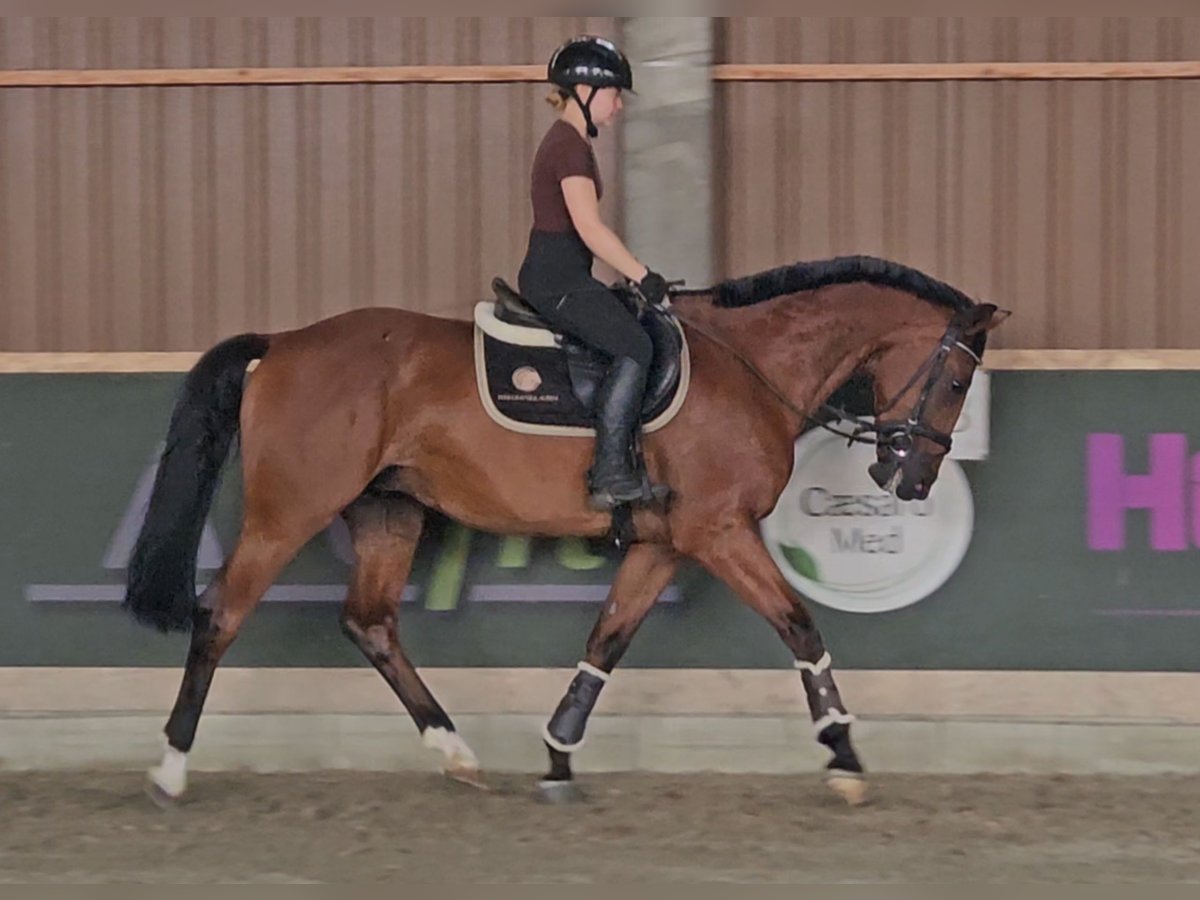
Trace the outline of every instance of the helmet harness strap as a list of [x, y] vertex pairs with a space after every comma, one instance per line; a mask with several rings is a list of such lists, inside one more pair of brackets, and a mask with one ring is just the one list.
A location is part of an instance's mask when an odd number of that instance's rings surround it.
[[580, 107], [583, 113], [589, 137], [594, 138], [598, 137], [598, 130], [594, 124], [591, 115], [590, 106], [598, 91], [593, 85], [592, 91], [586, 103], [581, 100], [578, 91], [578, 85], [571, 85], [570, 89], [570, 93], [574, 100]]

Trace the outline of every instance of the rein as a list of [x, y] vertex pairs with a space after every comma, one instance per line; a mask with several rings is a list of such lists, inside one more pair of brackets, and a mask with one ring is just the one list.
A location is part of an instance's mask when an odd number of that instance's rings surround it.
[[927, 371], [928, 377], [916, 404], [905, 422], [880, 425], [866, 420], [828, 403], [821, 404], [819, 411], [856, 425], [852, 432], [842, 431], [828, 424], [827, 420], [818, 418], [800, 409], [743, 354], [718, 335], [683, 316], [672, 305], [671, 312], [681, 322], [730, 353], [791, 411], [807, 423], [818, 426], [847, 440], [848, 444], [859, 443], [888, 446], [901, 457], [907, 454], [913, 437], [925, 437], [950, 450], [951, 437], [927, 426], [921, 420], [925, 405], [944, 368], [946, 359], [952, 350], [958, 349], [968, 354], [978, 365], [981, 358], [961, 340], [958, 326], [952, 322], [939, 343], [906, 383], [875, 416], [889, 412]]

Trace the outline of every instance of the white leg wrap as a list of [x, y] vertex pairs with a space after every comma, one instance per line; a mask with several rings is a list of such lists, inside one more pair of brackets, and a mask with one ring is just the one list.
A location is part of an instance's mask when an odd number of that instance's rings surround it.
[[182, 795], [186, 789], [187, 777], [186, 773], [187, 761], [187, 754], [168, 746], [165, 751], [163, 759], [160, 765], [149, 770], [149, 775], [156, 786], [169, 796], [176, 798]]
[[560, 752], [567, 753], [572, 753], [580, 749], [584, 743], [584, 738], [572, 745], [568, 745], [559, 741], [552, 736], [549, 731], [549, 722], [542, 728], [542, 736], [545, 742], [552, 748]]
[[577, 670], [591, 675], [606, 683], [610, 680], [610, 673], [607, 673], [584, 661], [577, 663]]
[[801, 660], [794, 660], [794, 667], [800, 671], [806, 671], [814, 675], [819, 675], [830, 668], [832, 664], [831, 655], [826, 651], [821, 658], [814, 664]]
[[834, 724], [844, 724], [848, 725], [856, 721], [855, 717], [851, 714], [834, 709], [831, 709], [827, 714], [820, 719], [814, 722], [814, 730], [818, 735], [828, 726]]
[[422, 736], [422, 740], [425, 747], [443, 752], [448, 768], [461, 769], [479, 769], [479, 764], [477, 758], [469, 746], [457, 732], [449, 731], [443, 727], [427, 727]]

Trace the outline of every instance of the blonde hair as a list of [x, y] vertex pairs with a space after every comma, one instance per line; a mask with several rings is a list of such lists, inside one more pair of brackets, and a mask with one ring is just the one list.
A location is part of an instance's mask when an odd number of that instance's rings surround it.
[[546, 102], [553, 107], [555, 111], [560, 112], [566, 107], [569, 97], [567, 92], [559, 88], [555, 88], [545, 98]]

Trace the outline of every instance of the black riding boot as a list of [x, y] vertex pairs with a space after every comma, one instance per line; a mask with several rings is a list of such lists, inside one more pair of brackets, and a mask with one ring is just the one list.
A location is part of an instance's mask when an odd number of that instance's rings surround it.
[[623, 357], [613, 363], [596, 392], [595, 422], [596, 436], [594, 465], [589, 472], [590, 503], [593, 508], [610, 509], [620, 503], [643, 499], [643, 479], [631, 464], [631, 447], [634, 431], [638, 426], [648, 371], [631, 358]]

